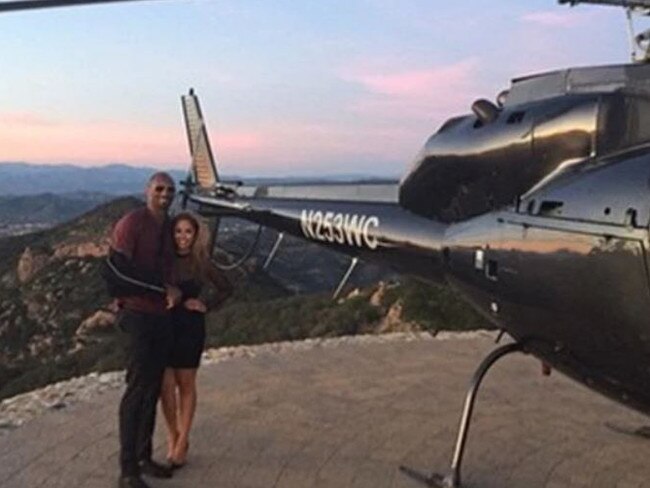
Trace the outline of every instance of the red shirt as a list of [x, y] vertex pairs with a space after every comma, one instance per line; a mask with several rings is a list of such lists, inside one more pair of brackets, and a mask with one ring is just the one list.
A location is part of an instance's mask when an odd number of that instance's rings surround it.
[[[123, 216], [115, 225], [111, 237], [111, 247], [116, 251], [126, 256], [138, 270], [154, 276], [162, 276], [165, 283], [172, 283], [174, 250], [169, 219], [160, 222], [146, 206], [132, 211]], [[167, 313], [166, 303], [164, 294], [153, 292], [146, 292], [145, 294], [119, 298], [118, 302], [121, 307], [134, 311], [155, 314], [163, 314]]]

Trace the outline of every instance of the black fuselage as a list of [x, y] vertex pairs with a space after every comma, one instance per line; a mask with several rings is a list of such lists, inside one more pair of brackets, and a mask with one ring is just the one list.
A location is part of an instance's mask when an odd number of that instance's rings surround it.
[[497, 324], [526, 345], [531, 352], [583, 383], [646, 412], [650, 412], [650, 292], [648, 277], [648, 183], [650, 179], [650, 150], [599, 165], [595, 160], [593, 166], [552, 184], [521, 202], [519, 206], [473, 218], [467, 221], [450, 225], [445, 231], [446, 277]]

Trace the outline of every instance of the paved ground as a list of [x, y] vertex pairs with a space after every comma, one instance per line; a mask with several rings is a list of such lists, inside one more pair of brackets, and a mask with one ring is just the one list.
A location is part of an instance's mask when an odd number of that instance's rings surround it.
[[[418, 468], [444, 468], [448, 465], [466, 383], [477, 363], [493, 345], [487, 338], [476, 339], [399, 341], [382, 344], [345, 344], [341, 346], [238, 359], [202, 368], [200, 376], [201, 402], [191, 445], [190, 463], [171, 481], [151, 481], [153, 487], [294, 488], [321, 487], [418, 487], [396, 470], [402, 463]], [[650, 487], [650, 442], [614, 433], [603, 425], [607, 421], [633, 425], [642, 424], [645, 418], [596, 395], [557, 374], [543, 379], [538, 363], [529, 357], [511, 356], [495, 367], [484, 383], [466, 457], [465, 486], [478, 488], [535, 487], [554, 488], [564, 487], [627, 488]], [[0, 488], [115, 487], [117, 460], [116, 407], [120, 393], [117, 389], [88, 402], [47, 413], [0, 438]], [[158, 454], [162, 454], [163, 436], [157, 436]]]

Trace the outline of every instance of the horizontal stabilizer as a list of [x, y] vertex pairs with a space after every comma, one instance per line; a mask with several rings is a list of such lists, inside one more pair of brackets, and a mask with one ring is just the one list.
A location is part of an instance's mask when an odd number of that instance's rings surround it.
[[397, 203], [398, 197], [399, 185], [397, 181], [322, 182], [269, 185], [243, 186], [238, 188], [237, 193], [242, 196], [262, 198], [305, 199], [348, 201], [383, 202]]

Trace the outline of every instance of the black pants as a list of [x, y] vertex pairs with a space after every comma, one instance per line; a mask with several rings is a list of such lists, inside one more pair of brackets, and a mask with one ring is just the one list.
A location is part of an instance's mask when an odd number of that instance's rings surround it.
[[152, 439], [155, 423], [157, 402], [160, 392], [163, 374], [170, 350], [172, 334], [171, 321], [169, 317], [128, 311], [123, 311], [119, 321], [119, 326], [128, 336], [129, 341], [126, 381], [127, 386], [121, 401], [119, 410], [120, 450], [120, 464], [122, 475], [137, 475], [139, 472], [138, 461], [150, 459], [152, 455]]

